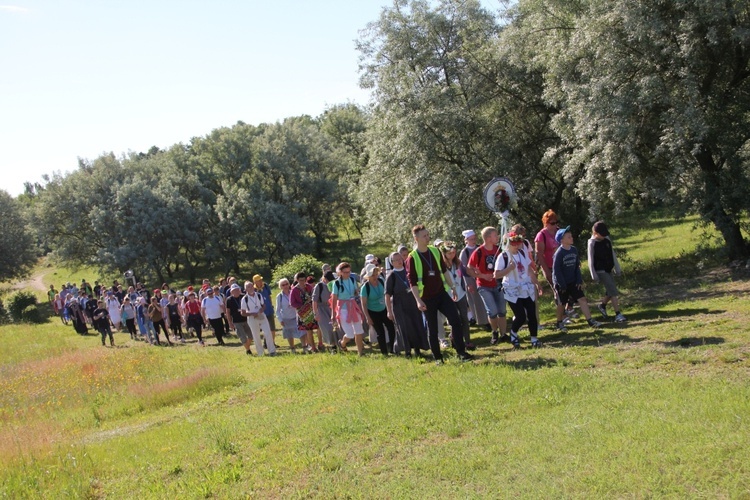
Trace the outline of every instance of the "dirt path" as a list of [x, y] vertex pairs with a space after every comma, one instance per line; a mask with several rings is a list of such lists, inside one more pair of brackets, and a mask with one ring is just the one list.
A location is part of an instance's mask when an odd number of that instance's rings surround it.
[[15, 290], [31, 289], [31, 290], [45, 293], [49, 289], [42, 280], [43, 274], [38, 274], [26, 280], [15, 283], [10, 289]]

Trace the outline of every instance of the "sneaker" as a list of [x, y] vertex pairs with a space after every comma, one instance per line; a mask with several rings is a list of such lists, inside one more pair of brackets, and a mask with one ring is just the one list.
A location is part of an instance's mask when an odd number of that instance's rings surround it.
[[448, 341], [446, 340], [441, 340], [440, 343], [440, 345], [442, 349], [446, 349], [450, 347], [450, 345]]
[[627, 320], [625, 316], [621, 313], [618, 313], [615, 317], [615, 322], [620, 323], [626, 322]]
[[318, 351], [323, 352], [325, 352], [325, 347], [323, 343], [319, 343], [317, 347]]
[[492, 330], [492, 329], [491, 325], [487, 324], [486, 324], [481, 327], [487, 332], [491, 332]]
[[511, 342], [511, 338], [508, 334], [504, 334], [499, 337], [499, 342], [502, 343], [509, 343]]
[[467, 351], [471, 351], [476, 350], [476, 346], [473, 343], [469, 342], [465, 344], [465, 348]]
[[597, 328], [602, 326], [602, 324], [592, 318], [588, 320], [587, 319], [588, 324], [593, 328]]
[[531, 343], [531, 347], [534, 348], [540, 348], [543, 346], [541, 342], [537, 339], [538, 340], [533, 340]]
[[494, 345], [498, 344], [499, 341], [498, 332], [494, 331], [493, 330], [492, 335], [490, 342], [491, 345]]
[[567, 325], [571, 323], [572, 323], [573, 320], [571, 318], [567, 317], [565, 317], [562, 321], [563, 324]]
[[608, 318], [609, 316], [606, 310], [606, 305], [600, 304], [597, 306], [603, 318]]
[[459, 355], [459, 359], [463, 362], [473, 361], [472, 360], [474, 359], [474, 356], [468, 353], [464, 353], [464, 354]]
[[563, 321], [556, 323], [556, 328], [562, 333], [568, 333], [568, 331]]
[[205, 346], [205, 342], [202, 340], [200, 340], [199, 343], [200, 346]]
[[565, 313], [569, 318], [573, 318], [574, 319], [579, 317], [579, 314], [574, 310], [576, 309], [567, 309], [566, 308]]
[[435, 364], [439, 366], [444, 364], [444, 362], [442, 358], [440, 359], [435, 360]]

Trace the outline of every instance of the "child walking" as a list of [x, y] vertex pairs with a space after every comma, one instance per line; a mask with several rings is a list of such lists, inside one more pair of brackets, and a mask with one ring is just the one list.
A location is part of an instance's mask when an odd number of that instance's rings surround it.
[[620, 276], [622, 272], [610, 238], [609, 230], [603, 221], [597, 221], [592, 228], [592, 236], [588, 242], [588, 263], [592, 279], [596, 282], [601, 282], [605, 289], [605, 294], [598, 308], [605, 319], [609, 317], [606, 307], [611, 301], [615, 314], [615, 322], [622, 323], [627, 320], [620, 310], [618, 299], [619, 293], [613, 276]]
[[557, 317], [557, 327], [562, 333], [567, 331], [563, 321], [563, 306], [571, 300], [577, 302], [589, 325], [594, 328], [600, 327], [602, 324], [592, 318], [583, 290], [583, 281], [580, 269], [580, 261], [577, 250], [573, 245], [573, 237], [569, 225], [565, 228], [557, 231], [555, 238], [560, 245], [555, 252], [553, 259], [553, 281], [558, 300]]

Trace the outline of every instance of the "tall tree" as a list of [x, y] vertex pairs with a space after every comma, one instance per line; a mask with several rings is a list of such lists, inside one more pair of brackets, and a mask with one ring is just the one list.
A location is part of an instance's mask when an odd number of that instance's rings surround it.
[[750, 252], [741, 232], [741, 220], [750, 208], [750, 172], [746, 155], [750, 130], [750, 4], [744, 0], [709, 2], [701, 0], [660, 0], [652, 2], [635, 2], [627, 0], [586, 0], [571, 2], [564, 0], [519, 0], [510, 30], [526, 47], [529, 67], [544, 74], [546, 103], [560, 109], [553, 122], [554, 131], [564, 140], [566, 177], [581, 177], [575, 189], [597, 212], [613, 202], [619, 207], [626, 206], [634, 196], [668, 202], [677, 214], [696, 211], [722, 233], [730, 258], [747, 257]]
[[369, 237], [404, 241], [413, 222], [424, 221], [440, 235], [457, 236], [461, 229], [497, 222], [483, 205], [482, 191], [487, 182], [499, 174], [510, 177], [522, 195], [513, 219], [534, 223], [546, 208], [566, 206], [575, 213], [575, 200], [566, 191], [558, 157], [544, 157], [546, 150], [560, 143], [549, 126], [555, 110], [542, 102], [542, 76], [519, 64], [505, 48], [501, 37], [503, 30], [494, 16], [475, 1], [444, 0], [436, 2], [398, 0], [364, 31], [360, 41], [362, 84], [373, 89], [376, 103], [368, 132], [369, 162], [360, 180], [358, 201], [364, 206], [370, 220]]
[[0, 190], [0, 235], [3, 235], [0, 239], [0, 282], [20, 278], [26, 275], [36, 261], [38, 255], [33, 235], [28, 229], [29, 225], [20, 203], [4, 190]]

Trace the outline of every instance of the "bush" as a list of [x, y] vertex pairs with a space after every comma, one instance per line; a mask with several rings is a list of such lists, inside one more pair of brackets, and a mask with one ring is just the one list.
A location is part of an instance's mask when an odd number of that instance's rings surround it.
[[5, 308], [2, 300], [0, 300], [0, 324], [6, 323], [8, 320], [8, 314]]
[[37, 307], [38, 303], [35, 294], [28, 292], [18, 292], [10, 296], [7, 302], [7, 310], [11, 320], [15, 322], [41, 322], [42, 318], [40, 312]]
[[20, 318], [22, 322], [33, 323], [43, 323], [43, 318], [41, 312], [36, 305], [29, 305], [21, 311]]
[[273, 284], [274, 286], [283, 278], [287, 278], [292, 284], [295, 273], [302, 271], [309, 275], [313, 275], [317, 279], [321, 277], [322, 273], [322, 262], [309, 255], [303, 254], [294, 257], [285, 263], [278, 266], [273, 270], [272, 275]]

